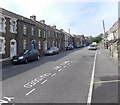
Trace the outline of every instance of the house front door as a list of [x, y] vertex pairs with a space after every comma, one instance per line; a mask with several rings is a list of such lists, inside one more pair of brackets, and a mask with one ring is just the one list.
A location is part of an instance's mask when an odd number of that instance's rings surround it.
[[15, 55], [17, 54], [17, 46], [15, 38], [14, 40], [13, 38], [10, 42], [10, 56], [11, 58]]

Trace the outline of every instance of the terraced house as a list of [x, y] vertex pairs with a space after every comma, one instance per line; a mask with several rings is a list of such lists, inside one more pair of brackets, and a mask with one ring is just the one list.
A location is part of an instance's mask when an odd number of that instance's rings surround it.
[[45, 50], [49, 47], [55, 46], [59, 48], [61, 51], [65, 50], [65, 48], [68, 44], [66, 38], [66, 36], [67, 34], [61, 30], [56, 29], [56, 26], [50, 26], [45, 24], [45, 20], [38, 21], [36, 20], [36, 16], [30, 16], [30, 19], [26, 18], [27, 17], [21, 16], [19, 15], [9, 11], [2, 8], [1, 9], [2, 13], [0, 13], [0, 53], [2, 56], [1, 62], [2, 61], [10, 60], [12, 57], [20, 52], [25, 49], [37, 49], [39, 50], [41, 55], [43, 55]]

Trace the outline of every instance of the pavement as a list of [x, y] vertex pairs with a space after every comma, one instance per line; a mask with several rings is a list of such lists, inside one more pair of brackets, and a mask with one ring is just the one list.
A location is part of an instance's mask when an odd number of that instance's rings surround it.
[[120, 92], [118, 90], [118, 84], [120, 81], [118, 78], [118, 64], [117, 60], [114, 60], [114, 59], [110, 57], [109, 51], [107, 49], [99, 48], [98, 53], [97, 51], [97, 55], [96, 66], [95, 71], [93, 91], [92, 103], [118, 103], [118, 93], [120, 96]]

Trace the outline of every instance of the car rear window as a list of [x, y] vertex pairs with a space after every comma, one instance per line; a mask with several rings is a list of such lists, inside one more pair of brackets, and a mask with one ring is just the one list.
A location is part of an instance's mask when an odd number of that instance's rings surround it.
[[90, 45], [90, 47], [98, 47], [95, 45]]

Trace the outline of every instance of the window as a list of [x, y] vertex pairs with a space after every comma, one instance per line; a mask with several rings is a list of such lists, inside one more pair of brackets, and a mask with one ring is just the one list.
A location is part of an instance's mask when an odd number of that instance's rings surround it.
[[27, 26], [25, 24], [23, 27], [23, 34], [26, 35], [27, 35]]
[[44, 30], [44, 39], [46, 36], [46, 32]]
[[4, 37], [0, 37], [0, 54], [4, 54], [5, 52], [5, 38]]
[[5, 25], [6, 27], [5, 22], [5, 18], [4, 17], [0, 17], [0, 32], [5, 32]]
[[41, 30], [39, 28], [38, 32], [38, 36], [41, 37]]
[[50, 38], [50, 30], [48, 33], [48, 34]]
[[17, 24], [16, 20], [11, 19], [10, 22], [10, 29], [11, 33], [17, 33], [16, 28], [17, 30]]
[[32, 26], [31, 31], [33, 37], [34, 35], [34, 28]]
[[57, 37], [57, 33], [55, 33], [56, 39]]
[[23, 42], [23, 49], [27, 49], [27, 41], [25, 39]]
[[39, 49], [41, 49], [41, 42], [39, 40]]

